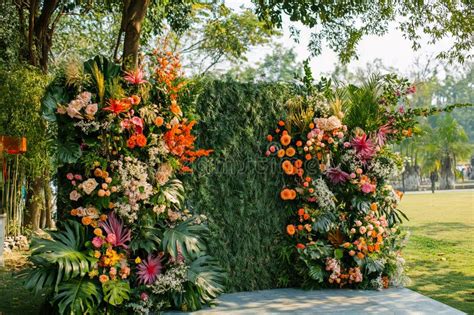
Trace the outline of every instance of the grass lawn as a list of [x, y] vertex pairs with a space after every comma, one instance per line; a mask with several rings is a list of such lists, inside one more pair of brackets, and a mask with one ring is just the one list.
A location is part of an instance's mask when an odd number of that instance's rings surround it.
[[411, 232], [410, 240], [404, 254], [407, 264], [407, 272], [412, 281], [409, 288], [467, 313], [474, 314], [474, 191], [465, 192], [440, 192], [433, 194], [406, 194], [401, 203], [401, 207], [410, 219], [405, 225]]

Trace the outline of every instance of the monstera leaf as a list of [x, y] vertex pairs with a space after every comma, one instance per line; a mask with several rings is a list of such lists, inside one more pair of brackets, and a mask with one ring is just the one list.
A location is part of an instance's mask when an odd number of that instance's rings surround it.
[[72, 139], [67, 137], [64, 139], [58, 138], [57, 145], [57, 154], [58, 164], [61, 165], [61, 164], [74, 163], [82, 156], [82, 152], [79, 144]]
[[68, 98], [66, 90], [61, 86], [51, 85], [42, 100], [42, 112], [43, 116], [47, 121], [54, 122], [56, 121], [56, 112], [58, 104], [68, 104]]
[[130, 286], [128, 282], [124, 281], [114, 280], [116, 281], [109, 281], [105, 282], [102, 286], [104, 294], [104, 300], [110, 304], [116, 306], [122, 304], [124, 301], [129, 299], [130, 290]]
[[207, 249], [202, 239], [203, 234], [207, 233], [207, 228], [203, 225], [193, 225], [194, 217], [181, 223], [175, 227], [166, 229], [163, 235], [162, 245], [164, 250], [169, 253], [173, 257], [177, 257], [180, 251], [185, 258], [193, 257]]
[[192, 262], [188, 270], [188, 280], [195, 285], [201, 301], [203, 303], [207, 303], [216, 297], [224, 291], [225, 276], [215, 259], [209, 256], [205, 255], [199, 257]]
[[51, 301], [58, 306], [59, 312], [60, 314], [64, 314], [68, 313], [73, 314], [92, 314], [102, 299], [102, 295], [99, 287], [93, 282], [84, 277], [79, 279], [74, 279], [61, 283], [56, 294]]
[[[30, 258], [33, 263], [37, 264], [38, 268], [33, 270], [27, 282], [31, 288], [34, 284], [36, 279], [43, 286], [52, 284], [52, 275], [54, 274], [56, 286], [61, 282], [80, 276], [84, 276], [89, 270], [89, 265], [90, 259], [87, 254], [81, 251], [84, 243], [84, 229], [78, 222], [68, 221], [64, 224], [64, 230], [57, 232], [50, 232], [52, 239], [33, 239], [31, 247], [32, 253]], [[45, 274], [55, 267], [54, 272], [49, 275]]]

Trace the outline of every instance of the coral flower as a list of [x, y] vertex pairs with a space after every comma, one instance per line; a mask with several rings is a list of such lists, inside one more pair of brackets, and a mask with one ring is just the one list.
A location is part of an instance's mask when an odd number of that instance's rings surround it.
[[283, 189], [280, 194], [281, 199], [284, 200], [294, 200], [296, 197], [296, 191], [291, 189]]
[[305, 212], [304, 208], [300, 208], [298, 211], [298, 215], [301, 216], [302, 216], [306, 213]]
[[137, 134], [136, 137], [136, 142], [139, 147], [144, 147], [147, 143], [147, 138], [142, 134]]
[[151, 284], [155, 281], [157, 277], [161, 272], [162, 268], [163, 268], [161, 258], [160, 256], [155, 256], [149, 255], [146, 259], [141, 262], [137, 267], [138, 271], [137, 272], [138, 280], [139, 284]]
[[134, 136], [130, 137], [127, 141], [127, 147], [131, 149], [135, 148], [136, 144], [136, 136]]
[[292, 157], [294, 156], [296, 152], [294, 148], [292, 147], [288, 147], [286, 150], [286, 154], [288, 157]]
[[273, 142], [273, 138], [272, 135], [267, 135], [267, 141], [271, 142], [272, 140]]
[[281, 137], [280, 141], [282, 144], [282, 145], [286, 146], [290, 144], [291, 140], [291, 136], [287, 134], [286, 134]]
[[147, 82], [148, 81], [144, 80], [144, 73], [142, 69], [140, 68], [138, 68], [132, 71], [126, 72], [125, 73], [124, 79], [131, 84], [137, 85], [142, 84]]
[[295, 234], [296, 231], [295, 226], [290, 224], [291, 225], [287, 225], [286, 230], [288, 234], [289, 235], [291, 236]]

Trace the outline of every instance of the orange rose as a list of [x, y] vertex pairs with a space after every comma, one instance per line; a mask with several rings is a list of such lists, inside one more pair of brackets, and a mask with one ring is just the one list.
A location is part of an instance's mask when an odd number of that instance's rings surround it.
[[301, 147], [303, 145], [302, 141], [298, 140], [296, 143], [297, 148], [298, 147]]
[[107, 215], [103, 214], [101, 215], [100, 216], [100, 220], [102, 221], [106, 221], [107, 219]]
[[141, 100], [140, 96], [136, 95], [132, 95], [131, 97], [131, 101], [132, 105], [137, 105], [139, 104]]
[[102, 177], [102, 170], [100, 168], [96, 168], [94, 171], [94, 176], [97, 177]]
[[303, 224], [302, 226], [301, 224], [297, 226], [297, 228], [300, 232], [301, 231], [304, 229]]
[[290, 144], [291, 140], [291, 136], [290, 136], [287, 134], [286, 134], [281, 137], [280, 141], [282, 144], [282, 145], [286, 146]]
[[303, 164], [302, 160], [298, 159], [299, 160], [296, 160], [294, 165], [296, 166], [294, 167], [300, 168], [304, 165]]
[[295, 191], [291, 189], [286, 189], [286, 188], [281, 191], [280, 196], [282, 200], [294, 200], [296, 197], [296, 191]]
[[285, 122], [281, 120], [278, 122], [279, 127], [280, 126], [284, 126], [285, 124]]
[[313, 129], [315, 127], [314, 123], [310, 123], [309, 126], [310, 129]]
[[305, 209], [304, 208], [300, 208], [298, 211], [298, 214], [299, 216], [303, 216], [305, 213]]
[[128, 148], [133, 149], [136, 145], [136, 138], [135, 136], [131, 136], [127, 141], [127, 146]]
[[99, 281], [102, 283], [104, 283], [108, 281], [109, 279], [109, 277], [107, 275], [103, 274], [99, 276]]
[[272, 140], [273, 142], [273, 137], [271, 135], [267, 135], [267, 141], [271, 142]]
[[292, 147], [288, 147], [286, 150], [286, 154], [289, 158], [290, 157], [294, 156], [296, 152], [294, 148]]
[[294, 168], [292, 164], [289, 160], [285, 160], [282, 164], [282, 168], [287, 175], [293, 175], [294, 173]]
[[142, 134], [138, 134], [136, 137], [136, 142], [139, 147], [144, 147], [147, 143], [147, 138]]
[[160, 116], [156, 118], [154, 122], [157, 127], [161, 127], [163, 125], [164, 121], [163, 117], [160, 117]]
[[84, 217], [83, 217], [81, 221], [83, 225], [90, 225], [92, 221], [92, 219], [90, 217], [86, 216]]
[[292, 189], [290, 191], [290, 200], [294, 200], [296, 197], [296, 191]]
[[76, 209], [72, 209], [70, 212], [70, 213], [72, 216], [76, 216], [78, 214], [78, 210]]
[[358, 252], [357, 255], [357, 256], [359, 259], [363, 259], [365, 256], [362, 252]]
[[96, 230], [95, 228], [93, 232], [94, 234], [94, 235], [98, 236], [102, 236], [102, 230], [100, 228], [96, 228]]
[[377, 203], [371, 203], [370, 208], [372, 211], [377, 211], [378, 208]]
[[306, 213], [305, 213], [303, 217], [305, 219], [303, 220], [308, 220], [310, 217], [310, 215]]
[[301, 249], [305, 249], [306, 246], [304, 244], [298, 243], [296, 246], [296, 248]]
[[278, 157], [281, 158], [285, 156], [285, 151], [284, 149], [280, 149], [277, 154]]
[[305, 155], [305, 159], [307, 160], [311, 160], [312, 158], [311, 153], [310, 155], [309, 153]]
[[295, 226], [293, 225], [287, 225], [286, 230], [288, 234], [289, 235], [291, 236], [295, 234], [296, 230], [295, 231]]

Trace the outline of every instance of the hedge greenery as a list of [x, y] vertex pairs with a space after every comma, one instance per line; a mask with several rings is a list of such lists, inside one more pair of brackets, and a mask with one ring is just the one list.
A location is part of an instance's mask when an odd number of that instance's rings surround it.
[[207, 79], [197, 84], [198, 98], [193, 104], [193, 111], [198, 114], [199, 123], [195, 129], [198, 136], [198, 147], [211, 148], [215, 151], [211, 156], [200, 160], [193, 176], [187, 179], [188, 193], [191, 207], [208, 216], [212, 234], [209, 245], [211, 254], [218, 258], [228, 273], [228, 291], [254, 290], [277, 287], [287, 284], [286, 268], [279, 257], [283, 248], [281, 234], [289, 211], [277, 196], [282, 185], [282, 178], [274, 168], [278, 166], [265, 157], [266, 145], [265, 137], [278, 119], [283, 115], [285, 103], [294, 88], [278, 83], [240, 83], [233, 81], [220, 81]]

